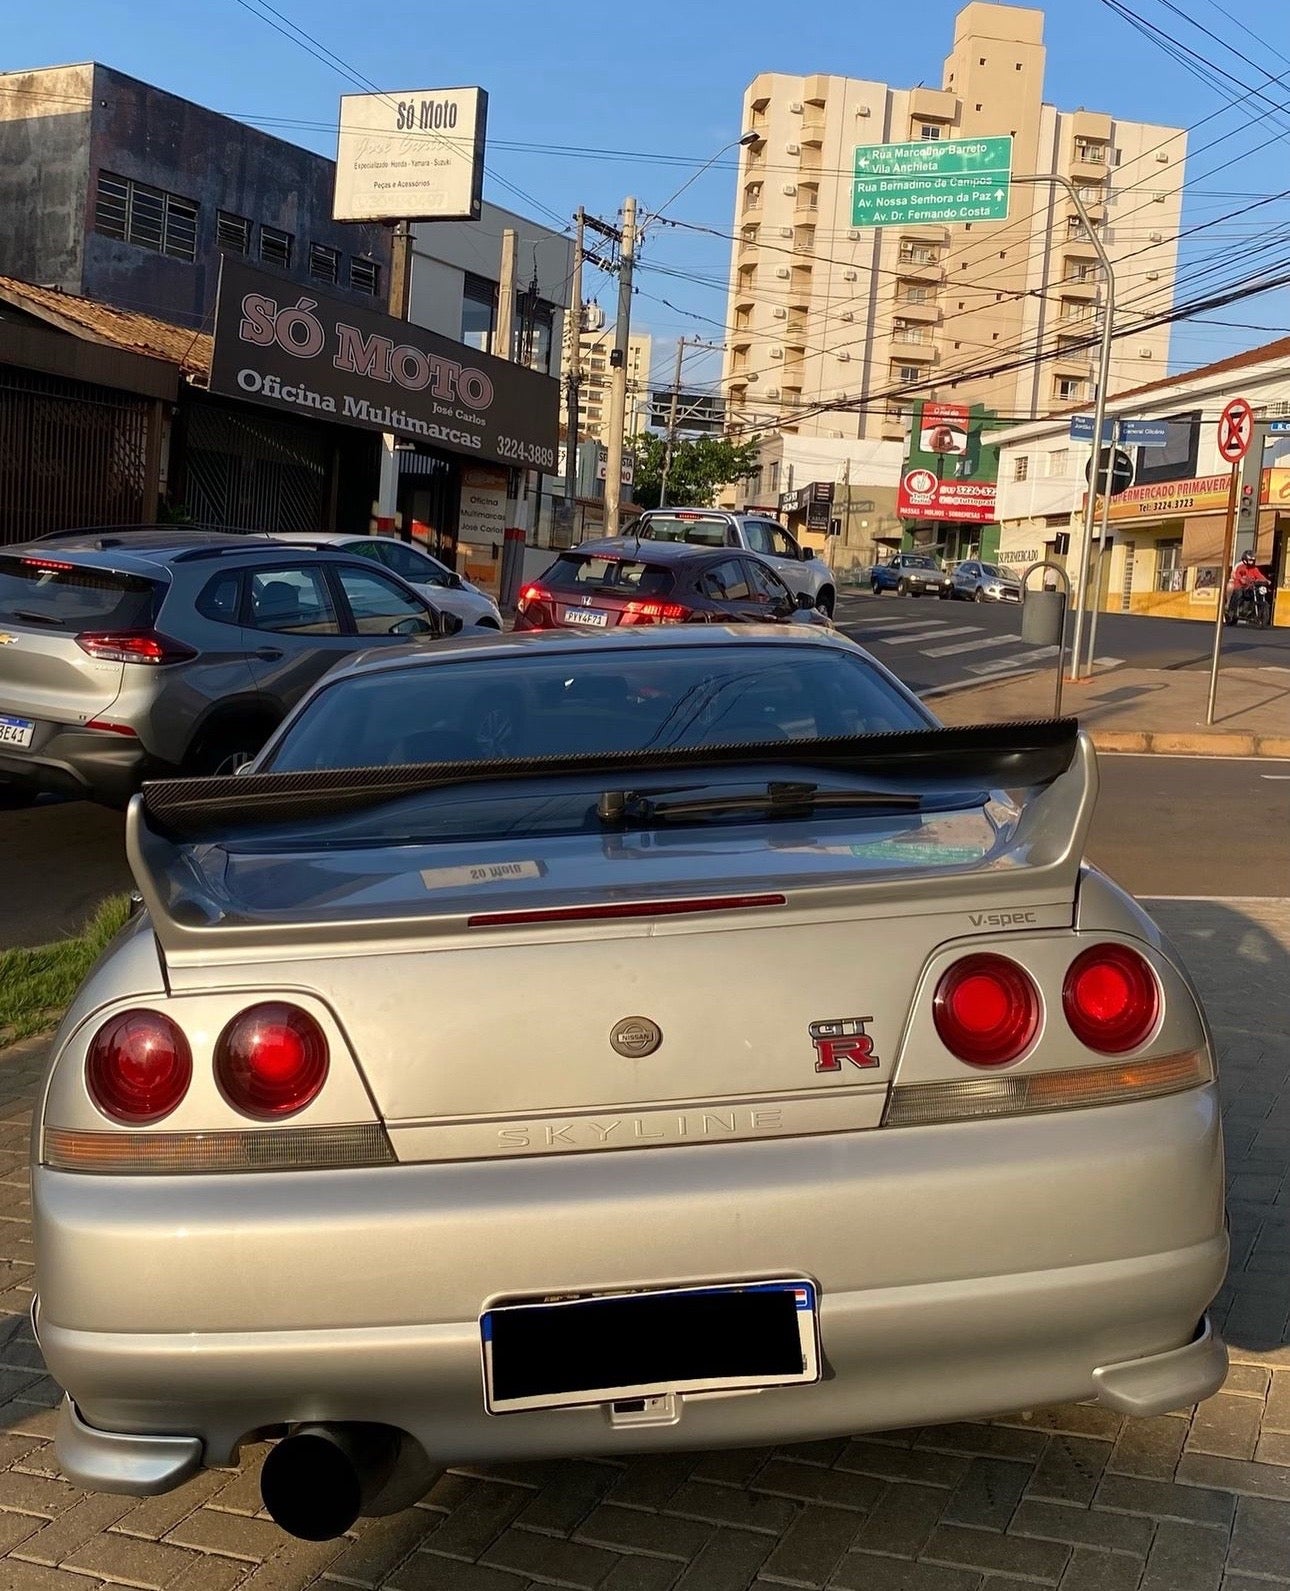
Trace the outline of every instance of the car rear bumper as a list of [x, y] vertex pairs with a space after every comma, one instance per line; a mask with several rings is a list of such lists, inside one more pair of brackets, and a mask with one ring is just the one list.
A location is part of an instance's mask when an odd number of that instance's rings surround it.
[[[225, 1464], [247, 1434], [304, 1420], [387, 1422], [409, 1432], [436, 1462], [754, 1445], [984, 1416], [1061, 1401], [1093, 1399], [1122, 1412], [1155, 1413], [1206, 1397], [1223, 1378], [1222, 1346], [1196, 1332], [1227, 1267], [1217, 1092], [1210, 1086], [1153, 1101], [1028, 1118], [780, 1141], [347, 1171], [146, 1178], [34, 1171], [39, 1337], [50, 1369], [75, 1402], [82, 1424], [103, 1435], [184, 1438], [172, 1455], [179, 1479], [195, 1439], [207, 1464]], [[818, 1385], [730, 1395], [680, 1396], [665, 1422], [616, 1424], [605, 1406], [492, 1416], [484, 1410], [479, 1313], [502, 1298], [752, 1280], [793, 1274], [818, 1282], [824, 1379]], [[136, 1490], [131, 1464], [106, 1458], [65, 1419], [66, 1464], [87, 1485]]]
[[29, 751], [0, 750], [0, 781], [27, 790], [95, 800], [112, 805], [124, 805], [146, 776], [162, 770], [155, 767], [138, 738], [107, 731], [97, 731], [56, 726]]

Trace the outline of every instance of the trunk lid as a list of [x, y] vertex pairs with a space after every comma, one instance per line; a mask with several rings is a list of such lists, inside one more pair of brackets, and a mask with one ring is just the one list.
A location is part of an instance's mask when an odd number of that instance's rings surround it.
[[67, 558], [29, 554], [1, 554], [0, 563], [0, 665], [0, 714], [66, 723], [84, 722], [108, 710], [120, 692], [125, 664], [91, 656], [76, 642], [79, 633], [144, 630], [152, 623], [161, 599], [161, 584], [138, 575], [78, 564]]

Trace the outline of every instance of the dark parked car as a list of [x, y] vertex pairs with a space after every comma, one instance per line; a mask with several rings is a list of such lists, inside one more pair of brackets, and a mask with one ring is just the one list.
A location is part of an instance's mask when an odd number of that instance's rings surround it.
[[704, 548], [686, 543], [617, 537], [583, 544], [562, 554], [539, 579], [523, 589], [517, 607], [516, 630], [571, 628], [600, 631], [619, 627], [673, 623], [799, 623], [828, 625], [829, 619], [815, 608], [809, 593], [794, 594], [763, 558], [730, 548]]
[[461, 620], [439, 612], [404, 580], [364, 558], [286, 546], [262, 538], [172, 527], [60, 533], [0, 552], [0, 805], [19, 805], [46, 791], [122, 805], [145, 778], [171, 774], [228, 772], [255, 753], [297, 700], [336, 661], [373, 646], [456, 633]]
[[886, 591], [893, 591], [902, 596], [918, 596], [934, 594], [941, 598], [948, 598], [951, 591], [950, 576], [943, 570], [936, 557], [926, 553], [899, 553], [884, 563], [874, 565], [869, 579], [874, 596]]

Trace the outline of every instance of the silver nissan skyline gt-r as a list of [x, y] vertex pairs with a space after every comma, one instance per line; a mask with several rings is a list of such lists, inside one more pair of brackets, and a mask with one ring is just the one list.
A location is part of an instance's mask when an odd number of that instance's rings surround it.
[[1210, 1034], [1187, 974], [1146, 913], [1082, 856], [1098, 783], [1092, 745], [1070, 721], [945, 729], [861, 648], [819, 630], [661, 626], [611, 634], [474, 638], [362, 656], [323, 678], [242, 775], [149, 784], [129, 808], [127, 848], [144, 906], [90, 975], [57, 1035], [35, 1122], [36, 1333], [65, 1392], [57, 1443], [62, 1470], [82, 1486], [141, 1495], [166, 1491], [252, 1440], [276, 1439], [262, 1470], [265, 1506], [287, 1531], [318, 1540], [415, 1501], [445, 1463], [765, 1444], [964, 1419], [1082, 1398], [1126, 1414], [1155, 1415], [1210, 1395], [1224, 1380], [1227, 1353], [1205, 1318], [1227, 1267], [1219, 1109]]

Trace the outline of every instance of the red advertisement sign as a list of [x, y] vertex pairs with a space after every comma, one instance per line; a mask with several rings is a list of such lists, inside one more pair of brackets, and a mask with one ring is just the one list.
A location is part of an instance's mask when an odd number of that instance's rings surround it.
[[983, 412], [964, 405], [926, 402], [916, 408], [908, 455], [898, 489], [896, 513], [903, 519], [987, 524], [996, 518], [997, 448], [982, 448]]

